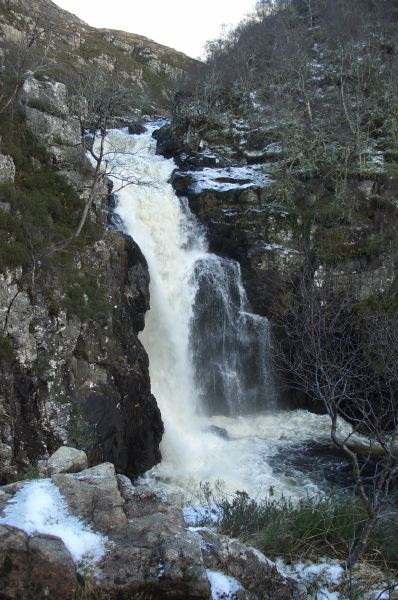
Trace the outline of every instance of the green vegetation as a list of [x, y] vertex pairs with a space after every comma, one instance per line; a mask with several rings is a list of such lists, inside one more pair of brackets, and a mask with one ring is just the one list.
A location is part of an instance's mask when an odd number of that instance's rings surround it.
[[4, 335], [0, 335], [0, 362], [4, 361], [8, 362], [12, 362], [15, 358], [15, 352], [13, 346], [9, 337]]
[[8, 267], [22, 266], [28, 273], [35, 268], [35, 276], [48, 281], [56, 279], [59, 294], [56, 299], [52, 293], [53, 286], [47, 286], [48, 300], [54, 315], [62, 309], [81, 318], [105, 318], [109, 310], [103, 291], [99, 289], [93, 274], [84, 272], [84, 268], [76, 269], [77, 257], [103, 235], [103, 228], [97, 223], [87, 222], [80, 236], [64, 250], [53, 253], [56, 247], [72, 237], [79, 221], [82, 209], [82, 203], [79, 197], [62, 176], [55, 171], [47, 153], [27, 130], [21, 118], [17, 114], [13, 120], [6, 114], [0, 120], [0, 135], [2, 139], [2, 150], [13, 157], [16, 168], [15, 185], [7, 184], [0, 185], [0, 202], [9, 207], [9, 210], [0, 210], [0, 270], [4, 270]]
[[[259, 549], [268, 557], [272, 559], [282, 557], [286, 563], [301, 560], [318, 560], [321, 555], [345, 561], [352, 543], [360, 534], [366, 518], [366, 512], [361, 502], [350, 497], [342, 497], [336, 495], [304, 498], [296, 502], [284, 497], [276, 498], [271, 494], [264, 499], [258, 501], [251, 499], [245, 492], [238, 492], [232, 497], [212, 493], [206, 485], [202, 488], [210, 504], [216, 505], [218, 517], [217, 526], [221, 533], [237, 538]], [[386, 564], [392, 569], [398, 569], [398, 544], [395, 532], [387, 532], [380, 526], [370, 538], [363, 558], [371, 562]]]
[[98, 442], [96, 431], [94, 426], [87, 422], [82, 413], [81, 406], [75, 403], [72, 406], [71, 414], [67, 430], [68, 430], [69, 442], [75, 447], [84, 450], [90, 457], [90, 453]]

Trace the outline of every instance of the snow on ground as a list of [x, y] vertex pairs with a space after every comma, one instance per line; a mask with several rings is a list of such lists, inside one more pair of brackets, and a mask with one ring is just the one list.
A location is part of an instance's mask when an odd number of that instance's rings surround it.
[[205, 190], [227, 191], [235, 189], [242, 189], [263, 187], [270, 183], [271, 179], [269, 174], [263, 172], [261, 165], [251, 165], [249, 166], [234, 166], [223, 168], [204, 168], [199, 171], [188, 171], [187, 173], [192, 177], [193, 182], [189, 189], [193, 193], [200, 193]]
[[196, 527], [204, 523], [217, 523], [219, 519], [220, 515], [220, 511], [217, 506], [189, 505], [185, 505], [183, 508], [183, 514], [185, 522], [188, 526]]
[[30, 535], [36, 533], [49, 534], [61, 538], [75, 561], [91, 564], [99, 560], [106, 553], [106, 543], [109, 542], [106, 537], [94, 532], [79, 519], [69, 513], [66, 504], [57, 487], [48, 479], [31, 481], [22, 487], [9, 502], [3, 512], [5, 517], [0, 517], [0, 524], [5, 524], [20, 528]]
[[277, 559], [276, 564], [279, 571], [286, 576], [292, 577], [305, 585], [309, 589], [316, 590], [316, 600], [342, 600], [339, 592], [335, 590], [342, 580], [344, 575], [344, 569], [338, 562], [330, 559], [323, 559], [320, 563], [302, 562], [295, 563], [291, 565], [286, 565], [281, 559]]
[[232, 600], [236, 597], [235, 595], [241, 588], [239, 582], [233, 578], [219, 571], [215, 571], [207, 570], [207, 574], [208, 578], [211, 588], [211, 596], [212, 600]]

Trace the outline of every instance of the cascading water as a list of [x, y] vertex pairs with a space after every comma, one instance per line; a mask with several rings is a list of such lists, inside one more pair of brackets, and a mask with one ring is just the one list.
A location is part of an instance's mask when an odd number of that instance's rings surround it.
[[[154, 125], [145, 134], [133, 137], [122, 131], [111, 131], [108, 136], [108, 162], [112, 168], [116, 188], [133, 173], [140, 185], [129, 185], [118, 191], [116, 212], [125, 230], [137, 242], [147, 259], [150, 275], [150, 291], [151, 305], [141, 339], [148, 353], [152, 389], [160, 408], [165, 426], [165, 434], [161, 445], [162, 461], [148, 476], [170, 491], [182, 490], [186, 493], [201, 481], [223, 481], [228, 490], [243, 489], [254, 495], [264, 493], [272, 486], [283, 491], [294, 489], [295, 483], [282, 475], [274, 475], [268, 459], [287, 442], [305, 440], [313, 436], [314, 426], [328, 434], [328, 422], [325, 418], [298, 411], [294, 413], [270, 413], [269, 409], [274, 408], [275, 393], [269, 366], [269, 330], [267, 320], [251, 313], [242, 284], [238, 263], [208, 253], [206, 240], [202, 229], [190, 212], [187, 204], [177, 198], [169, 181], [176, 164], [155, 154]], [[312, 485], [310, 481], [302, 480], [299, 492]]]

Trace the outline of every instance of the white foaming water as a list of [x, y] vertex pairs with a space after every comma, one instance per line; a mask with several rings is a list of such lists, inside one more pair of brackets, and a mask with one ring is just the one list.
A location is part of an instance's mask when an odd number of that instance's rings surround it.
[[[147, 185], [130, 185], [119, 191], [116, 213], [121, 219], [128, 234], [137, 242], [146, 258], [149, 269], [151, 306], [141, 338], [148, 354], [152, 389], [160, 408], [165, 427], [165, 433], [161, 444], [162, 460], [147, 476], [149, 481], [170, 492], [180, 491], [187, 497], [200, 482], [223, 482], [227, 491], [244, 490], [254, 496], [262, 496], [272, 486], [278, 492], [300, 496], [315, 487], [307, 478], [298, 483], [280, 475], [275, 475], [266, 460], [282, 447], [312, 438], [327, 439], [329, 432], [327, 417], [316, 416], [305, 411], [265, 413], [273, 407], [274, 393], [268, 365], [269, 345], [268, 321], [251, 314], [241, 282], [239, 265], [207, 253], [207, 245], [202, 231], [184, 203], [177, 198], [169, 181], [175, 166], [174, 162], [155, 155], [155, 141], [151, 136], [153, 129], [149, 128], [146, 134], [130, 137], [125, 131], [112, 131], [108, 137], [109, 147], [120, 150], [108, 157], [116, 177], [114, 181], [117, 189], [121, 177], [135, 176]], [[246, 406], [255, 416], [244, 416]]]

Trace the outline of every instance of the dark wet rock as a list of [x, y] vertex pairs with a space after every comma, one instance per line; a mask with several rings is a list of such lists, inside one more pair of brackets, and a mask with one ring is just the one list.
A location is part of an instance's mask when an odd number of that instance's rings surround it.
[[214, 434], [224, 439], [228, 439], [229, 438], [227, 430], [224, 428], [213, 425], [211, 425], [208, 430], [209, 430], [209, 432]]
[[128, 124], [128, 131], [130, 135], [139, 135], [144, 133], [145, 131], [145, 127], [143, 124], [138, 121], [131, 120]]
[[193, 183], [193, 178], [191, 174], [185, 173], [182, 171], [176, 171], [172, 174], [171, 181], [173, 187], [178, 195], [185, 196], [187, 195]]
[[154, 136], [157, 140], [156, 151], [157, 154], [160, 154], [167, 158], [174, 157], [183, 150], [180, 139], [175, 134], [175, 133], [169, 124], [165, 124], [158, 130], [154, 132]]

